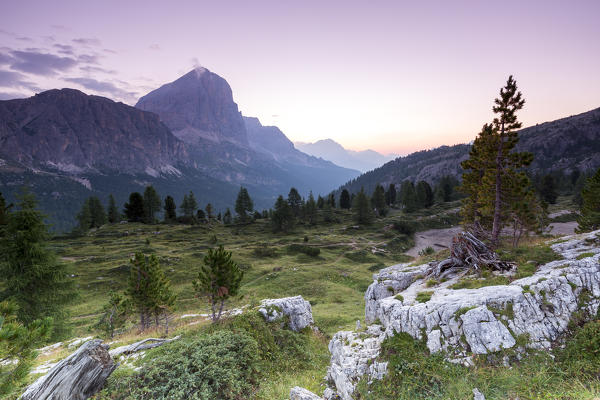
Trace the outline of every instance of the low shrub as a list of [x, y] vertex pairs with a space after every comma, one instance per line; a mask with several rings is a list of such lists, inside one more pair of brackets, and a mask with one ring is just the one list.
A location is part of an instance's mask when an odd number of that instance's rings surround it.
[[115, 380], [110, 380], [108, 385], [98, 398], [113, 399], [228, 399], [232, 400], [249, 397], [255, 384], [258, 361], [258, 349], [257, 342], [247, 334], [222, 331], [193, 338], [185, 339], [163, 346], [151, 354], [152, 358], [146, 361], [138, 373]]
[[397, 231], [398, 233], [403, 234], [409, 236], [411, 236], [415, 234], [417, 230], [417, 228], [414, 222], [406, 220], [398, 220], [393, 223], [393, 229]]
[[313, 257], [315, 257], [319, 256], [320, 252], [320, 248], [314, 247], [308, 245], [298, 244], [290, 244], [287, 248], [289, 253], [291, 254], [300, 253]]

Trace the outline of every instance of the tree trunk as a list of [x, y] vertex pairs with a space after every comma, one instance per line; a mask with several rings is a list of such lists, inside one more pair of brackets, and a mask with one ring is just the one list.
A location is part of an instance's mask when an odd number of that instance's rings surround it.
[[124, 354], [129, 354], [152, 348], [158, 347], [164, 344], [180, 339], [180, 336], [177, 336], [171, 339], [148, 338], [138, 342], [129, 345], [117, 347], [109, 352], [111, 357], [115, 357]]
[[217, 320], [219, 320], [221, 316], [223, 310], [225, 299], [222, 298], [221, 301], [219, 310]]
[[117, 366], [107, 350], [108, 346], [102, 344], [101, 340], [96, 339], [86, 342], [75, 352], [55, 365], [49, 372], [30, 385], [20, 398], [20, 400], [85, 400], [92, 396], [103, 387], [106, 380]]

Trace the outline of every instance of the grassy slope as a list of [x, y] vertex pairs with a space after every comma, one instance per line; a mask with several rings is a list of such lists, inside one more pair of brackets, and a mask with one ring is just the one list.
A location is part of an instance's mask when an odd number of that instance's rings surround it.
[[[335, 211], [338, 222], [314, 227], [300, 225], [290, 235], [273, 234], [267, 221], [260, 220], [251, 225], [226, 227], [219, 224], [197, 226], [124, 224], [104, 227], [82, 238], [56, 238], [51, 245], [65, 262], [72, 263], [81, 296], [71, 308], [74, 324], [74, 335], [85, 336], [98, 333], [92, 327], [97, 320], [101, 308], [107, 300], [109, 290], [125, 290], [131, 254], [137, 251], [157, 254], [178, 296], [176, 314], [205, 313], [209, 310], [204, 301], [194, 298], [191, 283], [207, 249], [220, 243], [234, 253], [234, 257], [246, 270], [240, 294], [228, 307], [237, 307], [248, 304], [257, 304], [261, 299], [300, 295], [312, 303], [315, 321], [325, 335], [313, 335], [309, 351], [314, 354], [314, 362], [308, 367], [291, 372], [284, 369], [274, 372], [260, 386], [255, 397], [259, 399], [276, 399], [287, 398], [290, 387], [298, 385], [320, 393], [329, 358], [327, 347], [329, 336], [341, 329], [353, 329], [356, 320], [364, 317], [364, 291], [371, 282], [374, 269], [409, 260], [399, 250], [373, 253], [372, 249], [383, 249], [398, 236], [390, 227], [394, 220], [406, 218], [401, 213], [393, 211], [388, 217], [376, 221], [372, 226], [355, 229], [349, 212]], [[455, 220], [454, 216], [458, 203], [444, 205], [410, 217], [419, 221], [420, 230], [446, 227]], [[196, 318], [182, 319], [175, 317], [175, 332], [192, 334], [207, 330], [207, 323]], [[321, 251], [318, 257], [288, 253], [287, 245], [296, 243], [319, 247]], [[132, 342], [144, 336], [156, 336], [158, 332], [148, 332], [141, 335], [133, 327], [117, 339], [124, 343]], [[275, 251], [275, 257], [258, 257], [253, 250], [264, 245]], [[524, 373], [521, 384], [527, 385], [527, 369], [515, 368], [516, 374]]]

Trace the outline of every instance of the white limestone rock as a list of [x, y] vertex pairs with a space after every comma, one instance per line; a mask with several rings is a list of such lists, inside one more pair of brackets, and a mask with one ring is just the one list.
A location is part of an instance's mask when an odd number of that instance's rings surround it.
[[289, 328], [294, 331], [299, 331], [314, 323], [312, 313], [312, 309], [310, 303], [302, 298], [302, 296], [291, 297], [278, 299], [263, 299], [259, 308], [259, 311], [268, 322], [279, 320], [285, 316], [289, 316]]
[[328, 392], [326, 398], [334, 398], [336, 394], [343, 400], [351, 400], [355, 387], [363, 375], [367, 375], [370, 381], [383, 378], [387, 371], [387, 362], [381, 363], [375, 360], [379, 354], [382, 343], [385, 337], [385, 332], [377, 325], [370, 325], [366, 332], [359, 332], [341, 331], [336, 333], [329, 344], [329, 350], [331, 354], [331, 361], [327, 376], [328, 381], [335, 385], [335, 389]]
[[377, 312], [378, 302], [380, 299], [387, 298], [401, 292], [411, 285], [425, 270], [427, 265], [415, 267], [408, 267], [408, 263], [396, 265], [382, 269], [378, 273], [373, 275], [374, 282], [368, 288], [365, 294], [365, 318], [367, 324], [376, 322]]
[[292, 388], [290, 392], [290, 400], [322, 400], [322, 398], [313, 393], [308, 390], [301, 387], [295, 386], [297, 387]]
[[[430, 288], [434, 293], [430, 300], [424, 303], [414, 301], [413, 291], [423, 287], [419, 279], [405, 286], [404, 301], [396, 300], [394, 292], [376, 301], [377, 295], [366, 296], [365, 317], [369, 320], [380, 320], [388, 336], [403, 331], [418, 339], [426, 338], [430, 352], [445, 351], [451, 358], [462, 359], [472, 354], [484, 354], [514, 347], [520, 337], [527, 340], [527, 347], [538, 349], [549, 349], [553, 341], [566, 331], [572, 313], [579, 309], [578, 302], [585, 298], [584, 309], [591, 315], [596, 315], [600, 302], [600, 231], [588, 234], [573, 236], [562, 242], [550, 246], [565, 259], [551, 262], [538, 268], [534, 275], [514, 281], [508, 285], [482, 287], [478, 289], [467, 289], [453, 290], [447, 287]], [[381, 286], [390, 282], [390, 276], [396, 276], [397, 287], [402, 287], [413, 278], [406, 278], [421, 269], [417, 267], [410, 271], [401, 271], [395, 266], [380, 276], [376, 275], [373, 283], [367, 293], [382, 293]], [[577, 260], [585, 252], [593, 255]]]

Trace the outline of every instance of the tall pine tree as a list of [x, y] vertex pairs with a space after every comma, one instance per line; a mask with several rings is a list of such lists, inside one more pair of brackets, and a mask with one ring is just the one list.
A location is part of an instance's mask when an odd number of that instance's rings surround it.
[[144, 200], [142, 195], [138, 192], [132, 192], [129, 197], [129, 202], [124, 205], [124, 213], [126, 217], [129, 222], [143, 222], [145, 214], [144, 211]]
[[587, 180], [583, 189], [581, 192], [582, 202], [581, 213], [577, 220], [578, 224], [577, 233], [586, 232], [600, 229], [600, 169], [592, 177]]
[[108, 222], [112, 224], [119, 222], [121, 217], [115, 201], [114, 197], [111, 193], [109, 196], [108, 218]]
[[384, 216], [387, 210], [386, 208], [385, 189], [379, 184], [377, 184], [373, 193], [372, 198], [372, 205], [376, 211], [379, 216]]
[[288, 202], [280, 195], [276, 201], [273, 212], [271, 216], [271, 220], [272, 226], [274, 232], [282, 232], [286, 233], [290, 231], [294, 227], [295, 223], [295, 217], [292, 209]]
[[150, 185], [146, 187], [143, 195], [144, 211], [144, 217], [145, 223], [150, 224], [155, 223], [157, 219], [157, 215], [160, 210], [161, 206], [161, 201], [160, 197], [154, 187]]
[[246, 188], [240, 187], [236, 201], [235, 206], [235, 210], [238, 216], [239, 221], [242, 223], [247, 223], [252, 220], [249, 215], [253, 210], [253, 202], [250, 197]]
[[18, 306], [17, 316], [20, 321], [27, 325], [36, 320], [49, 317], [53, 319], [53, 338], [62, 338], [68, 333], [67, 319], [68, 315], [66, 307], [74, 298], [76, 294], [68, 266], [59, 262], [55, 254], [48, 248], [47, 243], [50, 237], [47, 226], [43, 222], [44, 217], [37, 209], [37, 203], [33, 194], [26, 192], [21, 195], [16, 211], [12, 212], [9, 216], [4, 235], [0, 240], [0, 275], [3, 279], [3, 290], [0, 294], [0, 301], [11, 300]]
[[373, 219], [373, 211], [370, 204], [369, 198], [364, 191], [364, 188], [361, 188], [360, 192], [355, 196], [353, 204], [353, 209], [354, 217], [355, 221], [359, 224], [370, 224]]
[[176, 221], [177, 217], [176, 212], [176, 205], [174, 200], [172, 196], [169, 195], [165, 198], [164, 203], [164, 218], [166, 222], [172, 222]]
[[340, 195], [340, 199], [339, 203], [341, 209], [350, 209], [351, 207], [351, 202], [350, 195], [347, 189], [343, 189]]

